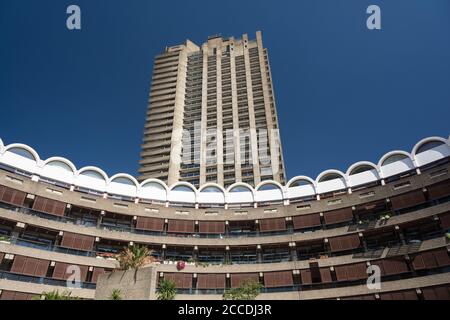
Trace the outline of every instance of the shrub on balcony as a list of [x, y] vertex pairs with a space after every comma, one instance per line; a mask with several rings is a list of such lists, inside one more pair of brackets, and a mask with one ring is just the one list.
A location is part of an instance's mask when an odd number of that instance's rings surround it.
[[123, 249], [123, 250], [117, 257], [118, 262], [119, 260], [120, 269], [124, 270], [137, 269], [154, 262], [154, 258], [150, 256], [153, 251], [144, 246], [133, 245]]
[[259, 282], [252, 280], [247, 280], [242, 283], [238, 288], [233, 288], [228, 290], [224, 293], [223, 298], [225, 300], [255, 300], [256, 298], [260, 293], [262, 286]]
[[57, 290], [49, 292], [44, 292], [40, 295], [34, 297], [33, 300], [79, 300], [79, 298], [70, 296], [72, 295], [70, 291], [64, 291], [61, 293]]
[[176, 292], [176, 285], [174, 281], [165, 279], [161, 279], [159, 285], [159, 290], [157, 294], [157, 299], [160, 300], [172, 300], [175, 298]]

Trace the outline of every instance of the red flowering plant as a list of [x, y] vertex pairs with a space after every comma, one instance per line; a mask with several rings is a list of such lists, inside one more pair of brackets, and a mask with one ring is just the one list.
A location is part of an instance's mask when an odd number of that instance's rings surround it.
[[185, 267], [185, 262], [183, 261], [178, 261], [177, 264], [177, 270], [179, 271], [184, 269]]

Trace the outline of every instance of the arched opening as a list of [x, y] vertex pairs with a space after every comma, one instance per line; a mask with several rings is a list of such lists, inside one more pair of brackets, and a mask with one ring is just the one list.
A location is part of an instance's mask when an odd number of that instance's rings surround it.
[[297, 187], [313, 185], [311, 182], [305, 179], [299, 179], [297, 180], [296, 180], [289, 185], [289, 188], [293, 187]]
[[417, 149], [416, 154], [416, 155], [424, 152], [429, 150], [440, 146], [445, 144], [444, 142], [436, 140], [432, 140], [434, 141], [430, 141], [423, 144]]
[[396, 162], [401, 161], [408, 158], [409, 157], [403, 154], [394, 154], [388, 157], [382, 162], [381, 166], [385, 166]]
[[179, 185], [181, 186], [177, 186], [173, 188], [172, 187], [172, 191], [185, 192], [194, 192], [194, 190], [193, 189], [189, 187], [184, 185]]
[[351, 170], [351, 171], [349, 175], [353, 175], [369, 171], [374, 170], [375, 168], [369, 165], [360, 165]]
[[20, 156], [26, 158], [30, 160], [36, 161], [37, 160], [33, 154], [29, 151], [23, 148], [18, 147], [14, 147], [7, 150], [7, 151]]
[[247, 188], [249, 187], [241, 186], [236, 186], [232, 188], [229, 192], [233, 193], [236, 192], [251, 192], [251, 189]]
[[279, 191], [280, 187], [275, 184], [269, 183], [263, 185], [258, 188], [258, 191], [272, 190], [276, 190], [278, 189]]
[[337, 173], [329, 173], [323, 176], [319, 179], [319, 182], [325, 182], [337, 179], [343, 179], [343, 176], [341, 174]]

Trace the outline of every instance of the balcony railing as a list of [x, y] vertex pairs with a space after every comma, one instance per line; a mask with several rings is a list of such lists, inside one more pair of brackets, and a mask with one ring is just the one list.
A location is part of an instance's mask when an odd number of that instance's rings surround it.
[[[15, 281], [25, 282], [38, 284], [67, 287], [69, 288], [67, 280], [60, 280], [51, 278], [31, 276], [18, 274], [2, 271], [0, 273], [0, 279]], [[87, 289], [96, 289], [96, 284], [92, 283], [82, 282], [77, 282], [73, 284], [73, 287]]]

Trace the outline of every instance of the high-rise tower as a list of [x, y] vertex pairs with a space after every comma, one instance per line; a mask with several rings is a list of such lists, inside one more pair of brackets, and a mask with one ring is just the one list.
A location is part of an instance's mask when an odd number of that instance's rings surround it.
[[261, 181], [270, 179], [285, 183], [285, 174], [273, 88], [267, 50], [263, 46], [261, 32], [257, 31], [255, 40], [249, 40], [245, 33], [241, 39], [212, 36], [200, 47], [188, 40], [184, 44], [166, 48], [165, 52], [155, 57], [150, 97], [141, 154], [139, 179], [158, 178], [170, 184], [180, 181], [188, 181], [197, 187], [206, 183], [214, 182], [227, 187], [238, 180], [254, 186]]

